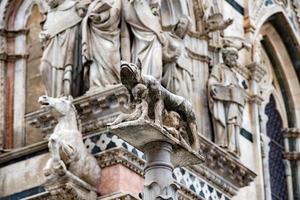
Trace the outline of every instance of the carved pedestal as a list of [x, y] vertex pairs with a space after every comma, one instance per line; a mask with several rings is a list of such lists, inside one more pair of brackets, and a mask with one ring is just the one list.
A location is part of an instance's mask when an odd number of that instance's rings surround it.
[[139, 149], [143, 150], [146, 156], [145, 179], [144, 191], [142, 195], [144, 200], [163, 199], [177, 199], [177, 190], [179, 187], [175, 182], [172, 176], [173, 170], [173, 166], [185, 166], [203, 163], [203, 157], [195, 152], [187, 145], [171, 135], [168, 131], [152, 123], [145, 121], [136, 124], [124, 125], [120, 124], [116, 126], [111, 127], [112, 132]]

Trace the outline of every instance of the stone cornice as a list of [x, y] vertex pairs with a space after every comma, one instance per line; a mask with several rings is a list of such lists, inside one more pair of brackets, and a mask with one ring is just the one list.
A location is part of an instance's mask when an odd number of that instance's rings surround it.
[[184, 187], [181, 187], [179, 191], [178, 192], [178, 200], [205, 200], [205, 199], [198, 196], [196, 194], [189, 190]]
[[217, 188], [225, 194], [231, 197], [236, 195], [238, 190], [238, 188], [229, 182], [224, 178], [217, 174], [211, 171], [210, 169], [203, 165], [196, 165], [198, 166], [194, 166], [188, 167], [189, 170], [201, 177], [205, 180], [217, 187]]
[[101, 168], [103, 168], [111, 166], [117, 164], [121, 164], [125, 166], [131, 170], [142, 176], [144, 175], [145, 160], [142, 159], [127, 150], [123, 148], [113, 148], [100, 153], [95, 155], [98, 162]]
[[205, 166], [224, 178], [236, 187], [239, 188], [247, 186], [252, 182], [257, 175], [252, 171], [243, 165], [239, 160], [223, 150], [212, 142], [201, 136], [200, 139], [200, 149], [201, 153], [199, 154], [205, 155]]

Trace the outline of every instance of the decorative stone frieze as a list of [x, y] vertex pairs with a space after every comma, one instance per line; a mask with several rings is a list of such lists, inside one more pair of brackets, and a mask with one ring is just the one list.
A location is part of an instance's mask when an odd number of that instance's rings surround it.
[[[200, 137], [201, 153], [203, 155], [205, 155], [205, 166], [212, 170], [216, 173], [221, 176], [227, 181], [234, 185], [235, 187], [239, 188], [244, 187], [248, 185], [253, 181], [256, 176], [256, 174], [252, 171], [243, 165], [240, 161], [217, 146], [210, 141], [203, 137]], [[199, 172], [201, 173], [201, 169]], [[233, 191], [230, 192], [233, 193]]]
[[103, 168], [117, 164], [121, 164], [125, 166], [136, 173], [142, 176], [144, 175], [144, 171], [143, 170], [145, 166], [145, 161], [134, 154], [125, 149], [121, 147], [117, 147], [105, 151], [95, 155], [98, 162], [101, 168]]
[[189, 190], [185, 188], [181, 188], [178, 192], [178, 200], [205, 200], [205, 199], [196, 195], [192, 192]]

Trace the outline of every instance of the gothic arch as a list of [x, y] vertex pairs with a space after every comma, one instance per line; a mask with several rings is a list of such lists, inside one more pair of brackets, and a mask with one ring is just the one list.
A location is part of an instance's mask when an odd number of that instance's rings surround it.
[[[267, 55], [270, 59], [274, 72], [273, 76], [277, 79], [278, 83], [278, 87], [274, 89], [282, 94], [283, 98], [279, 101], [285, 105], [279, 105], [279, 107], [282, 107], [282, 112], [283, 120], [288, 122], [285, 126], [296, 127], [300, 126], [299, 122], [300, 118], [300, 86], [299, 82], [300, 78], [300, 64], [298, 59], [300, 58], [300, 42], [297, 41], [297, 38], [288, 23], [281, 23], [283, 27], [281, 29], [288, 33], [290, 38], [293, 38], [293, 42], [294, 46], [290, 47], [282, 36], [277, 30], [281, 28], [277, 25], [273, 24], [274, 18], [277, 20], [285, 21], [284, 15], [280, 14], [276, 14], [271, 16], [268, 21], [264, 23], [260, 30], [259, 34], [263, 35], [262, 45], [263, 45]], [[297, 51], [290, 52], [293, 47]], [[267, 100], [267, 95], [263, 97]], [[289, 41], [290, 46], [292, 41]]]
[[[267, 72], [266, 76], [260, 84], [261, 89], [260, 94], [265, 101], [264, 101], [260, 107], [261, 130], [263, 141], [266, 156], [272, 154], [272, 138], [270, 138], [270, 130], [268, 130], [268, 122], [274, 120], [272, 115], [265, 112], [270, 105], [269, 99], [272, 97], [273, 104], [275, 102], [277, 115], [281, 117], [280, 121], [282, 128], [293, 127], [299, 127], [300, 117], [300, 65], [299, 61], [300, 57], [300, 42], [295, 30], [284, 12], [283, 13], [281, 6], [271, 12], [265, 14], [258, 24], [259, 29], [255, 32], [253, 41], [262, 36], [261, 44], [263, 48], [264, 61], [263, 66]], [[275, 169], [265, 162], [264, 163], [264, 176], [266, 192], [266, 199], [272, 199], [272, 187], [274, 191], [272, 184], [272, 174], [275, 174], [269, 170]], [[282, 167], [284, 165], [281, 170], [281, 173], [285, 173], [288, 177], [288, 171], [291, 171], [290, 163], [282, 158], [280, 162]], [[287, 186], [289, 195], [289, 199], [293, 199], [292, 187], [297, 188], [296, 184], [291, 179], [287, 178]], [[289, 144], [285, 144], [281, 154], [289, 148]], [[278, 133], [282, 135], [281, 130]], [[264, 83], [264, 79], [268, 79]]]

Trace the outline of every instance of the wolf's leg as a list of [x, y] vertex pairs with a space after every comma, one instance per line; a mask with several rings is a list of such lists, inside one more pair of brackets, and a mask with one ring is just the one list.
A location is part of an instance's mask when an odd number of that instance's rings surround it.
[[196, 150], [196, 151], [200, 149], [200, 145], [197, 131], [197, 125], [195, 121], [191, 121], [193, 122], [188, 122], [189, 128], [191, 132], [192, 145], [192, 149]]
[[162, 116], [164, 107], [164, 103], [162, 99], [160, 98], [155, 104], [154, 112], [155, 114], [155, 124], [160, 125], [158, 126], [162, 126]]

